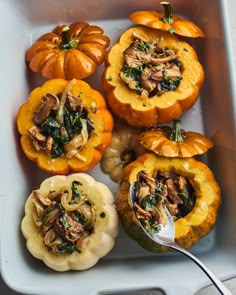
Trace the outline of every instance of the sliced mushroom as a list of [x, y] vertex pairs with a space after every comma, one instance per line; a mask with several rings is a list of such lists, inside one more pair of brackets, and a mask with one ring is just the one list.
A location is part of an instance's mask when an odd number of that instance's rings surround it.
[[183, 176], [179, 176], [177, 180], [177, 185], [178, 185], [180, 190], [183, 191], [187, 188], [187, 184], [186, 180]]
[[124, 52], [124, 56], [126, 65], [130, 68], [134, 68], [142, 66], [142, 65], [150, 63], [152, 57], [150, 52], [146, 52], [139, 49], [138, 44], [140, 43], [136, 42], [133, 42]]
[[35, 197], [35, 199], [39, 200], [42, 205], [47, 206], [47, 207], [51, 205], [51, 200], [47, 198], [44, 198], [39, 191], [40, 190], [35, 190], [32, 192], [34, 197]]
[[[83, 230], [83, 225], [77, 221], [72, 219], [68, 214], [65, 214], [63, 218], [64, 220], [64, 225], [63, 222], [62, 223], [61, 219], [57, 219], [54, 224], [54, 229], [61, 237], [69, 242], [73, 243], [76, 242], [83, 233], [84, 229]], [[66, 227], [65, 225], [66, 222]]]
[[134, 205], [137, 210], [137, 213], [136, 213], [139, 219], [150, 219], [152, 217], [151, 213], [145, 210], [136, 202], [135, 201]]
[[159, 64], [159, 65], [149, 68], [145, 68], [142, 73], [140, 79], [141, 84], [144, 89], [148, 92], [148, 95], [160, 85], [159, 82], [166, 80], [164, 79], [168, 79], [172, 80], [181, 77], [181, 73], [180, 69], [177, 65], [173, 64], [168, 68], [163, 64]]
[[81, 252], [82, 252], [84, 248], [85, 248], [87, 243], [85, 242], [89, 240], [86, 238], [90, 235], [88, 234], [90, 233], [84, 232], [83, 236], [79, 237], [79, 238], [76, 243], [76, 248]]
[[179, 196], [178, 192], [178, 188], [175, 184], [173, 179], [172, 178], [168, 178], [165, 182], [165, 183], [167, 186], [168, 192], [168, 196], [172, 201], [175, 204], [183, 204], [183, 202], [181, 198]]
[[39, 108], [35, 114], [33, 120], [33, 122], [37, 125], [41, 125], [50, 114], [52, 110], [56, 110], [59, 108], [60, 102], [59, 98], [55, 95], [51, 93], [46, 93], [48, 94], [43, 95]]
[[152, 57], [150, 61], [150, 62], [154, 64], [161, 63], [165, 63], [173, 61], [179, 58], [179, 56], [177, 54], [173, 53], [172, 54], [161, 57]]
[[78, 97], [74, 96], [69, 93], [68, 94], [67, 99], [66, 103], [67, 101], [67, 106], [70, 112], [71, 111], [77, 111], [81, 112], [83, 109], [83, 103], [82, 99], [81, 99]]
[[30, 135], [32, 139], [35, 139], [40, 142], [46, 142], [46, 138], [45, 136], [41, 134], [40, 130], [41, 129], [36, 126], [32, 126], [29, 130], [28, 128], [29, 135]]
[[40, 133], [40, 129], [36, 126], [32, 126], [28, 131], [29, 134], [32, 139], [32, 141], [33, 145], [37, 151], [39, 151], [43, 149], [46, 141], [48, 139], [45, 136]]
[[153, 194], [155, 193], [156, 186], [156, 182], [154, 178], [149, 177], [149, 176], [146, 171], [142, 170], [138, 173], [137, 177], [138, 183], [137, 189], [137, 193], [140, 194], [139, 191], [142, 190], [143, 190], [142, 198], [145, 197], [145, 193], [146, 191], [146, 195], [150, 193]]
[[61, 245], [61, 239], [59, 239], [56, 233], [53, 229], [49, 230], [45, 235], [44, 239], [44, 243], [50, 248], [54, 249]]
[[53, 207], [48, 207], [48, 210], [45, 210], [45, 215], [43, 223], [41, 229], [42, 232], [45, 233], [50, 229], [53, 227], [55, 220], [56, 222], [61, 215], [60, 209], [57, 207], [53, 209]]

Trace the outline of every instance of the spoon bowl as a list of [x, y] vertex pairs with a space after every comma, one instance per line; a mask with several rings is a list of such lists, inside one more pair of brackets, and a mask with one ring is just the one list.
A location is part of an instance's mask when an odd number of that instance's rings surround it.
[[169, 211], [165, 205], [164, 210], [167, 218], [167, 222], [165, 225], [161, 224], [158, 228], [158, 231], [147, 231], [145, 227], [137, 215], [137, 210], [134, 204], [137, 200], [136, 191], [136, 181], [130, 185], [129, 194], [132, 208], [137, 218], [142, 229], [146, 235], [156, 243], [170, 248], [184, 255], [189, 258], [194, 262], [202, 269], [218, 290], [221, 294], [226, 295], [233, 295], [225, 286], [208, 267], [201, 262], [198, 258], [180, 246], [175, 242], [175, 227], [173, 219]]

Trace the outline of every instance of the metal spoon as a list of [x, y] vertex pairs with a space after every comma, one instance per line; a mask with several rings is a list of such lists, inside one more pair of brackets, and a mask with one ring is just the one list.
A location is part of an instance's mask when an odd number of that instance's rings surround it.
[[[161, 245], [174, 249], [174, 250], [183, 254], [189, 258], [193, 261], [202, 269], [212, 282], [221, 294], [226, 295], [232, 295], [232, 294], [225, 286], [215, 275], [212, 271], [207, 268], [201, 261], [189, 252], [180, 246], [175, 242], [175, 228], [173, 219], [170, 213], [166, 207], [164, 207], [168, 220], [166, 226], [160, 225], [160, 229], [156, 232], [149, 233], [146, 230], [139, 219], [137, 218], [138, 219], [141, 226], [141, 227], [147, 236], [155, 242]], [[130, 192], [130, 198], [133, 209], [136, 215], [136, 208], [134, 207], [134, 203], [137, 199], [135, 192], [135, 183], [133, 183], [130, 187], [129, 194]]]

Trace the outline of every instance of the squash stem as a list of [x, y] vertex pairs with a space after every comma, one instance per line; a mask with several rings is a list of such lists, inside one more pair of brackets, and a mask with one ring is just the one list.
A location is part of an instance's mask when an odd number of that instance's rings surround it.
[[183, 142], [183, 137], [182, 137], [180, 120], [174, 120], [173, 123], [172, 131], [168, 138], [169, 139], [172, 141], [179, 142]]
[[71, 40], [70, 37], [70, 28], [69, 26], [65, 26], [64, 28], [63, 26], [62, 33], [62, 40], [60, 44], [60, 49], [63, 50], [67, 50], [72, 49], [75, 45], [75, 40]]
[[162, 20], [164, 23], [172, 24], [174, 22], [173, 17], [173, 11], [172, 7], [170, 3], [166, 1], [163, 1], [159, 3], [162, 4], [164, 8], [165, 12], [164, 17], [163, 16]]
[[124, 165], [124, 167], [131, 162], [135, 160], [133, 159], [137, 158], [135, 157], [135, 153], [134, 151], [130, 149], [131, 150], [126, 149], [128, 150], [125, 150], [121, 153], [120, 158]]

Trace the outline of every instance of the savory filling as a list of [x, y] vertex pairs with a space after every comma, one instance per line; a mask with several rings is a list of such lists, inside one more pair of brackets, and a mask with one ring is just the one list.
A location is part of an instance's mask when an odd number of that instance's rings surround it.
[[70, 89], [76, 81], [72, 80], [59, 98], [55, 94], [49, 93], [43, 95], [40, 106], [34, 115], [33, 120], [34, 125], [28, 131], [34, 146], [37, 151], [44, 151], [52, 156], [52, 158], [56, 158], [62, 156], [62, 155], [68, 158], [75, 156], [82, 160], [86, 160], [80, 154], [80, 152], [87, 142], [94, 128], [94, 124], [88, 115], [88, 109], [85, 107], [81, 98], [70, 94]]
[[167, 221], [167, 216], [164, 209], [165, 207], [168, 209], [174, 220], [185, 216], [193, 209], [196, 199], [193, 188], [189, 182], [185, 177], [169, 172], [158, 172], [155, 178], [149, 177], [145, 171], [140, 171], [137, 176], [136, 189], [136, 202], [134, 202], [137, 217], [142, 223], [146, 230], [149, 232], [159, 231], [161, 225], [166, 225]]
[[46, 198], [42, 196], [39, 190], [35, 190], [32, 192], [34, 197], [33, 202], [34, 206], [33, 213], [33, 218], [35, 223], [39, 229], [40, 233], [43, 235], [44, 243], [47, 247], [49, 251], [51, 251], [55, 254], [73, 253], [75, 251], [81, 252], [86, 245], [86, 238], [90, 235], [93, 230], [95, 222], [95, 217], [94, 206], [89, 203], [85, 194], [80, 191], [78, 187], [82, 185], [79, 181], [72, 181], [71, 191], [65, 189], [49, 192]]
[[120, 75], [121, 79], [127, 84], [130, 89], [134, 89], [140, 95], [150, 97], [156, 95], [161, 95], [163, 92], [175, 90], [179, 85], [182, 79], [181, 66], [178, 55], [172, 50], [168, 48], [164, 48], [160, 46], [160, 40], [150, 41], [144, 40], [138, 36], [134, 35], [134, 40], [128, 48], [123, 52], [125, 63]]

